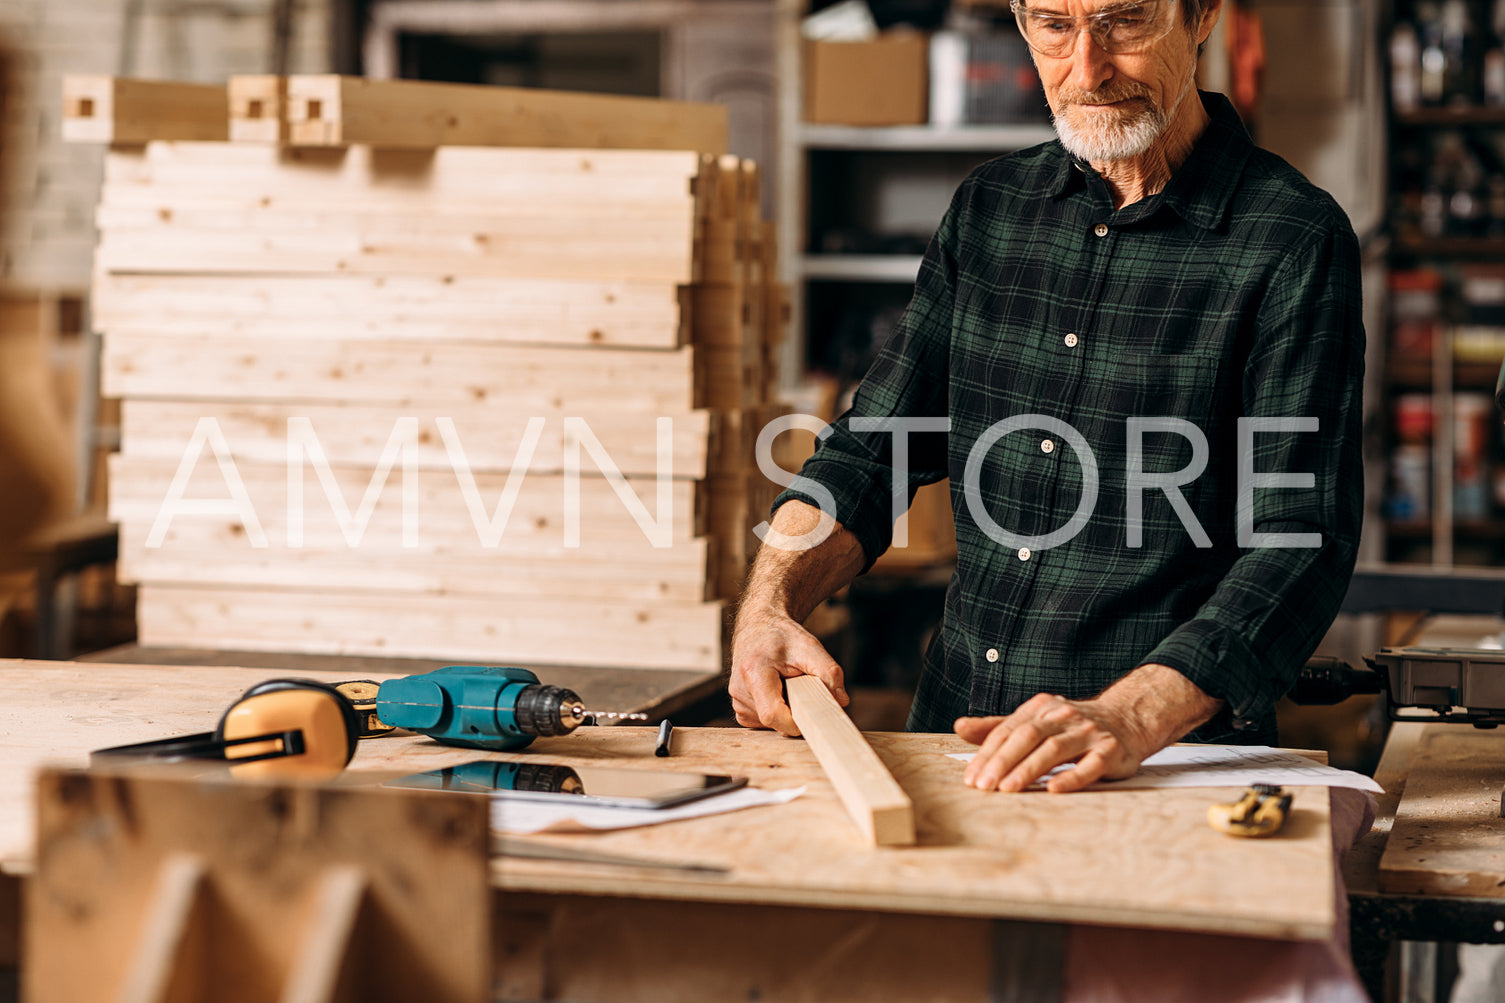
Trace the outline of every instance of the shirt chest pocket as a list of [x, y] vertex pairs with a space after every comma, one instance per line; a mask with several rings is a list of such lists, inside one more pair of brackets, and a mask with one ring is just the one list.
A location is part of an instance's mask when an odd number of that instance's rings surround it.
[[1087, 378], [1097, 385], [1085, 387], [1077, 414], [1094, 432], [1088, 437], [1100, 451], [1097, 458], [1106, 483], [1121, 484], [1129, 473], [1168, 473], [1207, 464], [1210, 452], [1221, 447], [1219, 413], [1224, 410], [1219, 383], [1220, 366], [1217, 358], [1194, 355], [1161, 355], [1125, 353], [1123, 357], [1094, 368], [1096, 375]]

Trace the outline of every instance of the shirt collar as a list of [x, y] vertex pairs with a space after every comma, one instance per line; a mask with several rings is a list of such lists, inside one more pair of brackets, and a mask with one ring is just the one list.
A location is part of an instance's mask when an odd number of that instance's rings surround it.
[[[1244, 168], [1253, 150], [1253, 143], [1232, 105], [1222, 94], [1198, 91], [1211, 121], [1195, 144], [1191, 153], [1156, 200], [1157, 207], [1168, 207], [1190, 222], [1206, 229], [1219, 229], [1226, 217], [1229, 202], [1241, 179]], [[1088, 168], [1056, 143], [1061, 157], [1046, 191], [1050, 196], [1059, 199], [1085, 186], [1084, 170]]]

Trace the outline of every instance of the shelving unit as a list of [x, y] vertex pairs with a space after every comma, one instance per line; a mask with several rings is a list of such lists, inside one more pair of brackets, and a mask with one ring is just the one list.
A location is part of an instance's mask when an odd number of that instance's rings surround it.
[[[1404, 562], [1426, 562], [1439, 566], [1505, 563], [1505, 509], [1494, 486], [1505, 460], [1499, 417], [1491, 408], [1481, 422], [1487, 426], [1481, 462], [1484, 510], [1458, 511], [1458, 493], [1472, 491], [1476, 504], [1480, 487], [1460, 484], [1458, 468], [1473, 465], [1473, 450], [1459, 439], [1461, 394], [1492, 395], [1501, 362], [1455, 352], [1455, 335], [1464, 325], [1488, 329], [1497, 325], [1480, 320], [1480, 305], [1464, 303], [1464, 279], [1497, 265], [1500, 283], [1505, 287], [1505, 217], [1486, 191], [1486, 179], [1493, 176], [1505, 181], [1505, 107], [1484, 106], [1482, 92], [1412, 108], [1396, 108], [1394, 66], [1386, 83], [1390, 159], [1387, 229], [1392, 237], [1388, 258], [1392, 276], [1433, 272], [1440, 278], [1439, 304], [1428, 345], [1402, 336], [1405, 292], [1391, 291], [1392, 323], [1370, 337], [1385, 337], [1384, 395], [1378, 409], [1384, 423], [1387, 465], [1385, 559]], [[1381, 24], [1380, 48], [1385, 52], [1399, 23], [1415, 24], [1421, 45], [1428, 43], [1416, 0], [1391, 0]], [[1403, 429], [1396, 407], [1407, 393], [1431, 396], [1430, 436], [1424, 441]], [[1451, 159], [1461, 153], [1475, 162], [1469, 169], [1484, 172], [1457, 204], [1443, 179]], [[1466, 5], [1475, 34], [1473, 52], [1476, 65], [1485, 47], [1500, 41], [1488, 37], [1489, 4], [1471, 0]], [[1422, 449], [1430, 452], [1424, 496], [1415, 463]], [[1471, 218], [1458, 212], [1476, 198]], [[1418, 499], [1420, 518], [1405, 517]]]
[[[866, 127], [809, 124], [803, 121], [800, 23], [808, 6], [807, 0], [777, 0], [776, 36], [780, 84], [778, 145], [781, 279], [790, 286], [792, 317], [782, 368], [786, 382], [795, 383], [813, 368], [824, 368], [836, 315], [847, 304], [900, 309], [910, 296], [920, 263], [920, 252], [944, 212], [952, 193], [971, 168], [1001, 154], [1052, 140], [1055, 133], [1047, 123], [962, 127], [910, 126]], [[817, 240], [840, 222], [861, 224], [878, 236], [891, 227], [898, 243], [913, 245], [872, 254], [857, 248], [836, 253], [820, 250]]]

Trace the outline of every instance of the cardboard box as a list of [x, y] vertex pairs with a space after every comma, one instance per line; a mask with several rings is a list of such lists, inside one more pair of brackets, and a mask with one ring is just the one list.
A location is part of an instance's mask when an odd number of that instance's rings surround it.
[[805, 41], [804, 50], [804, 119], [809, 123], [872, 126], [924, 124], [927, 120], [928, 100], [928, 37], [912, 30], [885, 34], [870, 42]]

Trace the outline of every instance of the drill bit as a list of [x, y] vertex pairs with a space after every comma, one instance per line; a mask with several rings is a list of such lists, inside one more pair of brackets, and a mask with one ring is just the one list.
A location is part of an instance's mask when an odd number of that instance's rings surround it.
[[589, 718], [621, 720], [648, 720], [648, 714], [640, 712], [599, 711], [587, 709], [582, 703], [577, 703], [561, 710], [567, 709], [572, 717], [579, 719]]

